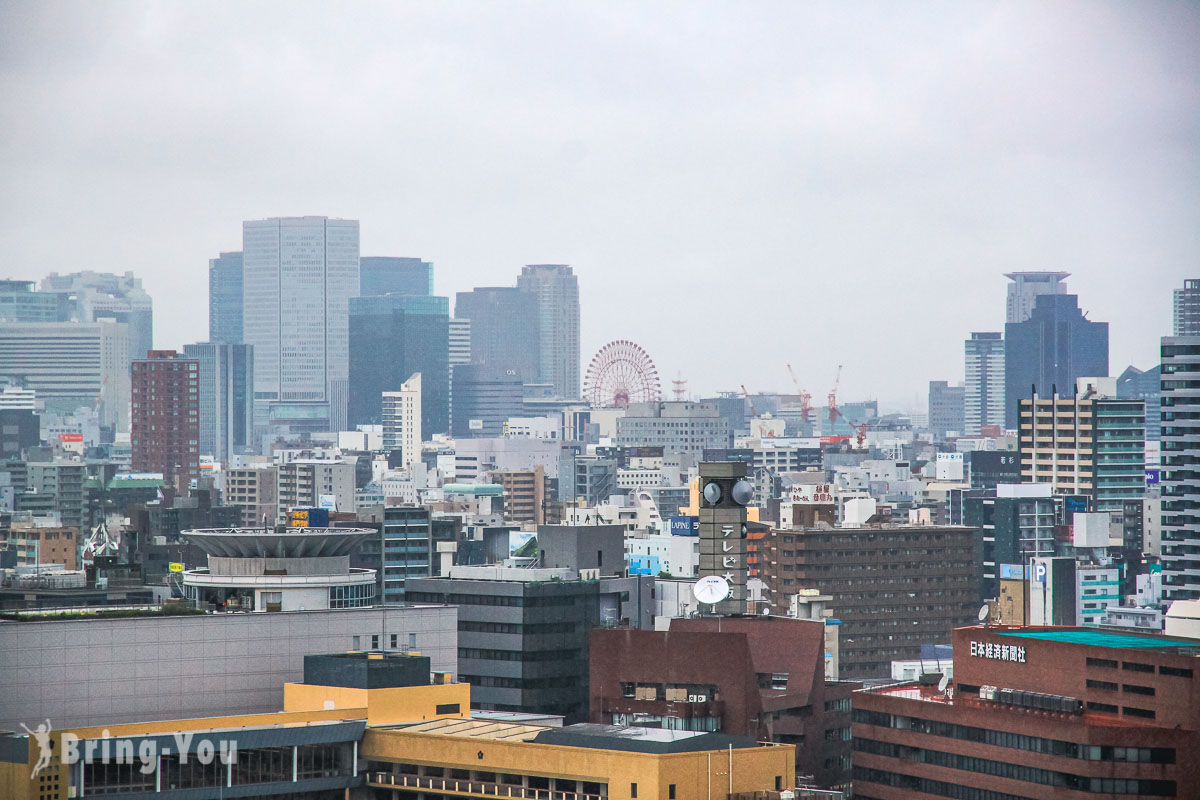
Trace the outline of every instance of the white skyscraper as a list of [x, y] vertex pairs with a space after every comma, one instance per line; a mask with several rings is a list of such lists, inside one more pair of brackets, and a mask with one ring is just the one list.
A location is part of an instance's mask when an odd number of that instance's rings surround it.
[[578, 282], [570, 266], [556, 264], [538, 264], [524, 267], [518, 279], [518, 289], [536, 296], [537, 300], [539, 343], [538, 382], [552, 384], [556, 393], [561, 397], [572, 399], [580, 397], [580, 341], [579, 336], [580, 312]]
[[421, 373], [415, 373], [402, 384], [400, 391], [382, 392], [382, 411], [383, 447], [385, 451], [401, 450], [402, 466], [406, 469], [415, 462], [420, 461], [422, 436], [421, 417]]
[[1161, 338], [1162, 463], [1161, 550], [1164, 599], [1172, 600], [1200, 600], [1200, 466], [1200, 395], [1194, 387], [1200, 384], [1200, 336], [1175, 336]]
[[1066, 294], [1067, 286], [1062, 282], [1071, 274], [1067, 272], [1013, 272], [1004, 275], [1014, 282], [1008, 286], [1006, 309], [1006, 323], [1020, 323], [1028, 320], [1036, 304], [1037, 296], [1045, 294]]
[[965, 344], [964, 434], [968, 436], [978, 436], [983, 426], [994, 425], [1003, 427], [1005, 423], [1005, 344], [999, 332], [974, 332]]
[[349, 299], [359, 295], [359, 221], [313, 216], [243, 222], [243, 341], [254, 347], [255, 428], [260, 434], [275, 426], [293, 431], [338, 431], [347, 424]]

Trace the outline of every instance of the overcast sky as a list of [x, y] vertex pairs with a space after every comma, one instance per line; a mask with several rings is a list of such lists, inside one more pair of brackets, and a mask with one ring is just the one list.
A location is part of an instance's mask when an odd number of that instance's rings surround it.
[[583, 363], [609, 339], [633, 338], [650, 352], [666, 385], [680, 373], [694, 392], [790, 390], [789, 361], [809, 390], [823, 397], [843, 363], [843, 400], [876, 397], [892, 408], [923, 408], [928, 379], [963, 380], [962, 341], [971, 330], [1001, 330], [1007, 270], [1065, 270], [1091, 319], [1110, 322], [1110, 370], [1155, 364], [1158, 337], [1170, 332], [1170, 290], [1200, 272], [1200, 7], [1191, 2], [643, 2], [219, 3], [0, 2], [0, 235], [6, 261], [0, 277], [39, 279], [51, 270], [135, 271], [155, 300], [155, 344], [170, 348], [207, 338], [207, 262], [220, 251], [241, 249], [241, 220], [316, 213], [360, 220], [362, 255], [418, 256], [434, 262], [438, 294], [513, 283], [523, 263], [573, 264], [581, 283]]

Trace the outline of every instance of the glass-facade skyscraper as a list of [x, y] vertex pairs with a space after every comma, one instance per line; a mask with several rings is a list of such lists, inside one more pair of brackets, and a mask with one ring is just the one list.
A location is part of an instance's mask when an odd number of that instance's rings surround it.
[[359, 295], [359, 221], [309, 216], [243, 222], [243, 340], [254, 348], [255, 427], [263, 432], [274, 426], [294, 432], [340, 430], [346, 428], [349, 387], [349, 299]]
[[254, 448], [253, 433], [253, 348], [248, 345], [222, 342], [208, 342], [185, 345], [184, 356], [199, 363], [199, 443], [201, 455], [208, 455], [227, 465], [234, 455], [248, 452]]
[[361, 257], [360, 262], [360, 295], [365, 296], [385, 295], [391, 293], [428, 296], [433, 294], [433, 264], [418, 258], [398, 257]]
[[471, 363], [488, 367], [488, 373], [515, 376], [520, 384], [537, 382], [539, 371], [540, 339], [538, 319], [538, 300], [535, 294], [512, 287], [481, 287], [468, 292], [461, 292], [456, 295], [455, 318], [470, 320]]
[[1055, 393], [1068, 396], [1073, 392], [1078, 378], [1108, 376], [1108, 323], [1088, 320], [1078, 306], [1078, 296], [1067, 294], [1043, 294], [1036, 297], [1037, 302], [1028, 321], [1005, 324], [1005, 385], [1006, 405], [1005, 424], [1008, 429], [1016, 429], [1018, 422], [1018, 404], [1021, 399], [1029, 399], [1033, 394], [1048, 397]]
[[979, 436], [984, 426], [1005, 426], [1005, 345], [1000, 332], [973, 332], [965, 345], [964, 433], [968, 436]]
[[243, 337], [243, 252], [222, 252], [218, 257], [209, 261], [209, 342], [242, 343]]
[[421, 428], [424, 437], [449, 431], [449, 300], [445, 297], [388, 294], [390, 295], [351, 298], [349, 319], [350, 339], [349, 376], [352, 389], [349, 404], [349, 425], [381, 424], [382, 392], [400, 391], [404, 383], [415, 373], [421, 373]]
[[537, 382], [552, 385], [556, 394], [562, 398], [572, 399], [580, 397], [580, 311], [578, 281], [570, 266], [557, 264], [526, 265], [518, 279], [518, 289], [536, 296], [539, 341]]

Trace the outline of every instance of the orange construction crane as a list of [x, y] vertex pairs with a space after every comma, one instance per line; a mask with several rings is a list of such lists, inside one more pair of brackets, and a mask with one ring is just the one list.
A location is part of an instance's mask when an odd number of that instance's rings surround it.
[[802, 418], [805, 423], [809, 422], [812, 408], [811, 401], [813, 395], [802, 389], [794, 372], [792, 365], [788, 364], [787, 368], [794, 384], [801, 402], [801, 408]]
[[840, 413], [837, 403], [837, 393], [840, 382], [840, 377], [842, 369], [842, 365], [838, 365], [835, 381], [833, 387], [828, 395], [828, 408], [829, 420], [831, 427]]
[[750, 407], [752, 419], [753, 418], [758, 416], [757, 411], [751, 398], [744, 384], [740, 387], [742, 391], [744, 396]]

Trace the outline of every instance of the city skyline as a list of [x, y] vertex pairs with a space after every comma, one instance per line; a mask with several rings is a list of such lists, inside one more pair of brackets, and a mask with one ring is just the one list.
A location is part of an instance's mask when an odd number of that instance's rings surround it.
[[[155, 346], [174, 349], [207, 338], [199, 303], [207, 261], [239, 246], [238, 221], [310, 213], [361, 220], [363, 254], [418, 257], [434, 262], [439, 295], [507, 283], [523, 264], [570, 263], [579, 279], [582, 304], [581, 361], [616, 337], [639, 341], [667, 376], [683, 375], [696, 396], [723, 390], [787, 390], [789, 362], [808, 391], [822, 395], [843, 363], [842, 394], [917, 409], [929, 379], [962, 380], [961, 342], [970, 331], [1001, 328], [1006, 271], [1063, 270], [1091, 318], [1111, 322], [1111, 369], [1153, 365], [1158, 337], [1170, 333], [1170, 293], [1199, 261], [1200, 178], [1193, 156], [1200, 133], [1197, 52], [1186, 44], [1200, 37], [1200, 12], [1188, 6], [1062, 3], [1051, 6], [962, 5], [934, 14], [915, 6], [861, 10], [774, 6], [760, 18], [720, 4], [700, 19], [678, 8], [531, 6], [520, 20], [498, 8], [368, 7], [346, 23], [337, 53], [321, 51], [315, 15], [279, 15], [264, 7], [233, 16], [189, 7], [11, 5], [3, 42], [10, 55], [0, 79], [11, 103], [0, 161], [10, 179], [0, 227], [22, 278], [79, 268], [139, 274], [157, 304]], [[320, 120], [308, 116], [297, 87], [330, 86], [338, 104]], [[219, 68], [224, 62], [275, 87], [269, 101]], [[63, 239], [88, 243], [84, 262], [41, 243]], [[727, 320], [732, 335], [697, 348], [713, 319]], [[686, 32], [675, 47], [625, 47], [631, 32], [660, 43]], [[548, 49], [569, 67], [549, 73], [532, 53]], [[315, 170], [295, 170], [315, 151], [326, 157]], [[113, 235], [130, 224], [138, 236]]]

